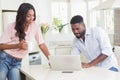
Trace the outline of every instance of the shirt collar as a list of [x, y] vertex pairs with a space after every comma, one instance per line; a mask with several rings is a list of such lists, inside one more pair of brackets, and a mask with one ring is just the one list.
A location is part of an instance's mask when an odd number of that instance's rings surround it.
[[[89, 36], [91, 33], [90, 28], [86, 28], [85, 37]], [[80, 37], [79, 40], [81, 39]], [[77, 37], [76, 39], [78, 39]]]
[[90, 29], [88, 28], [86, 28], [86, 32], [85, 35], [87, 36], [91, 34]]

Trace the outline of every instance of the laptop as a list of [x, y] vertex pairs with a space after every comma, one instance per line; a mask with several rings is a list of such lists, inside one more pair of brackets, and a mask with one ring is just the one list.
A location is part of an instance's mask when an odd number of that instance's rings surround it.
[[66, 72], [71, 72], [75, 71], [82, 70], [81, 64], [80, 55], [50, 55], [49, 58], [50, 65], [52, 70], [54, 70]]

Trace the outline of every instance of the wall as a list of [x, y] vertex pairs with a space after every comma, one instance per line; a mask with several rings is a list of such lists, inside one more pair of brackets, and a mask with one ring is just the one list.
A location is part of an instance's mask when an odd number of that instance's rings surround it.
[[10, 0], [8, 3], [8, 0], [1, 0], [2, 5], [1, 3], [2, 6], [2, 10], [17, 10], [19, 6], [23, 1], [24, 0]]
[[71, 17], [75, 15], [82, 15], [87, 26], [87, 13], [86, 15], [87, 9], [86, 2], [83, 0], [70, 0], [71, 10]]
[[2, 25], [3, 28], [3, 32], [5, 30], [8, 25], [9, 24], [13, 22], [15, 22], [16, 18], [16, 14], [18, 14], [16, 12], [12, 12], [8, 11], [9, 12], [2, 12], [2, 23], [3, 27]]
[[2, 34], [3, 30], [3, 21], [2, 10], [12, 10], [16, 11], [17, 10], [19, 5], [24, 1], [22, 0], [10, 0], [12, 1], [4, 0], [0, 0], [0, 36]]
[[114, 12], [114, 45], [120, 45], [120, 9], [115, 9]]
[[1, 0], [0, 1], [0, 36], [2, 33], [2, 11]]
[[38, 23], [42, 22], [47, 23], [45, 22], [51, 23], [51, 0], [26, 0], [23, 2], [28, 2], [32, 4], [35, 8], [36, 9], [36, 13], [37, 17], [36, 15], [37, 19], [37, 22], [40, 22]]

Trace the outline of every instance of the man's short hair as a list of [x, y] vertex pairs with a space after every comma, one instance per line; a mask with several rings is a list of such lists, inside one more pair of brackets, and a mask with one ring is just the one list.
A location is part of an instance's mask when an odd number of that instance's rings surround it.
[[70, 24], [74, 24], [84, 22], [83, 17], [79, 15], [75, 15], [77, 16], [73, 16], [70, 22]]

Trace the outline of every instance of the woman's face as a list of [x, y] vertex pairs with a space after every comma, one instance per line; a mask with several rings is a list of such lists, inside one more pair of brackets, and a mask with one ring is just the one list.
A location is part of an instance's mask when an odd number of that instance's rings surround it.
[[35, 10], [31, 9], [29, 10], [28, 11], [26, 17], [26, 22], [24, 23], [28, 24], [31, 24], [33, 22], [34, 18], [34, 11]]

